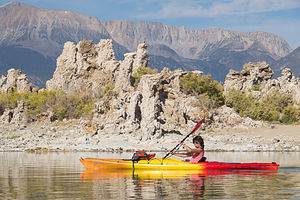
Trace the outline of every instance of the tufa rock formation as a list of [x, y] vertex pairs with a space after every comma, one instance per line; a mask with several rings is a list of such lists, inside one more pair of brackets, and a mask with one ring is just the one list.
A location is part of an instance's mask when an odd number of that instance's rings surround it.
[[300, 103], [300, 79], [295, 77], [289, 68], [285, 68], [282, 72], [281, 77], [278, 77], [278, 79], [271, 79], [274, 74], [269, 65], [264, 62], [251, 63], [245, 64], [241, 72], [239, 72], [232, 70], [227, 74], [224, 85], [224, 93], [228, 93], [230, 90], [235, 89], [242, 92], [246, 93], [250, 93], [258, 98], [262, 96], [266, 95], [274, 91], [278, 91], [282, 93], [291, 94], [295, 103]]
[[[147, 46], [144, 42], [138, 46], [137, 52], [124, 54], [124, 61], [119, 61], [115, 60], [112, 43], [112, 40], [101, 40], [99, 44], [95, 45], [90, 41], [81, 41], [76, 45], [70, 42], [66, 43], [62, 54], [57, 61], [57, 68], [52, 79], [47, 82], [47, 90], [56, 90], [61, 89], [66, 92], [70, 92], [84, 89], [90, 91], [96, 96], [103, 96], [102, 100], [96, 103], [92, 122], [96, 125], [98, 134], [107, 133], [137, 133], [141, 139], [148, 139], [154, 136], [161, 137], [164, 133], [171, 132], [178, 133], [182, 129], [195, 125], [196, 122], [208, 115], [195, 97], [188, 97], [180, 91], [179, 82], [179, 78], [186, 73], [180, 70], [172, 72], [165, 68], [161, 73], [152, 75], [143, 75], [138, 87], [134, 87], [132, 75], [138, 67], [147, 66], [148, 60]], [[109, 85], [115, 87], [104, 94], [104, 88]]]
[[20, 93], [27, 92], [31, 92], [32, 90], [31, 83], [28, 82], [27, 77], [25, 74], [22, 74], [21, 70], [9, 69], [6, 77], [2, 75], [2, 76], [0, 79], [0, 91], [4, 92], [8, 92], [10, 90], [15, 90]]
[[230, 70], [226, 77], [224, 85], [224, 92], [226, 93], [230, 91], [231, 89], [235, 89], [239, 91], [246, 92], [246, 93], [252, 90], [254, 86], [259, 85], [266, 85], [267, 81], [271, 79], [273, 75], [273, 71], [271, 69], [269, 65], [264, 62], [260, 62], [254, 63], [251, 62], [244, 65], [242, 71], [240, 72], [234, 70]]
[[20, 127], [20, 126], [23, 127], [27, 125], [28, 121], [27, 109], [23, 101], [19, 101], [18, 104], [18, 106], [14, 109], [6, 109], [2, 115], [0, 117], [0, 124], [8, 125], [9, 124], [13, 124]]
[[190, 130], [200, 119], [209, 118], [209, 114], [202, 106], [196, 97], [190, 97], [182, 93], [179, 86], [179, 78], [186, 73], [179, 70], [171, 72], [166, 67], [161, 73], [152, 75], [143, 75], [137, 88], [131, 88], [131, 92], [122, 91], [118, 94], [113, 91], [102, 101], [96, 103], [93, 121], [97, 126], [97, 133], [100, 134], [110, 132], [122, 134], [127, 133], [134, 133], [141, 139], [146, 140], [154, 137], [158, 138], [162, 136], [166, 133], [178, 133], [187, 131], [187, 127]]
[[281, 92], [286, 93], [292, 94], [294, 101], [300, 103], [300, 82], [299, 78], [296, 78], [289, 68], [286, 68], [282, 70], [281, 77], [278, 77], [278, 80]]
[[101, 90], [104, 86], [103, 83], [108, 84], [112, 84], [114, 78], [112, 75], [115, 69], [118, 67], [119, 63], [114, 60], [114, 53], [112, 49], [112, 40], [102, 40], [97, 46], [90, 41], [81, 41], [76, 45], [71, 42], [67, 42], [64, 46], [62, 54], [58, 57], [57, 62], [57, 67], [52, 79], [46, 82], [46, 88], [49, 90], [57, 90], [61, 89], [66, 92], [70, 92], [78, 90], [85, 88], [90, 91], [93, 91], [94, 95], [100, 92], [101, 94]]
[[66, 92], [73, 92], [73, 91], [85, 89], [92, 92], [94, 96], [99, 97], [103, 92], [104, 87], [115, 85], [117, 91], [118, 90], [127, 89], [131, 84], [130, 79], [131, 73], [140, 66], [147, 66], [148, 58], [146, 48], [146, 44], [139, 45], [137, 52], [125, 54], [125, 59], [122, 61], [116, 61], [114, 52], [112, 40], [108, 39], [109, 40], [102, 40], [96, 45], [91, 42], [93, 41], [81, 41], [76, 45], [71, 42], [67, 42], [64, 47], [62, 54], [57, 58], [57, 67], [51, 80], [47, 81], [46, 86], [47, 90], [57, 90], [61, 89]]
[[[0, 79], [0, 91], [5, 93], [9, 91], [9, 90], [13, 91], [16, 90], [15, 92], [21, 93], [28, 92], [32, 92], [32, 90], [31, 83], [28, 82], [26, 74], [22, 74], [21, 70], [9, 69], [6, 77], [2, 75]], [[19, 101], [18, 106], [14, 109], [6, 109], [0, 117], [0, 124], [13, 124], [19, 126], [26, 126], [26, 125], [28, 121], [26, 107], [23, 101]]]
[[[134, 79], [132, 75], [140, 67], [147, 66], [148, 60], [147, 45], [143, 43], [139, 45], [137, 51], [132, 53], [128, 53], [124, 55], [124, 60], [120, 61], [115, 60], [112, 43], [112, 40], [101, 40], [99, 44], [95, 45], [90, 41], [81, 41], [76, 45], [70, 42], [66, 43], [62, 54], [57, 61], [57, 68], [52, 79], [47, 82], [47, 90], [54, 90], [61, 89], [66, 92], [70, 92], [84, 89], [101, 98], [95, 105], [92, 121], [95, 127], [95, 134], [101, 135], [106, 133], [125, 134], [132, 134], [140, 140], [147, 140], [153, 138], [159, 138], [168, 133], [185, 133], [192, 129], [199, 120], [204, 118], [209, 119], [207, 125], [211, 123], [210, 119], [218, 118], [218, 124], [222, 123], [226, 126], [228, 117], [224, 116], [217, 117], [218, 113], [212, 113], [208, 111], [202, 106], [201, 102], [197, 97], [187, 95], [181, 91], [179, 83], [180, 78], [187, 73], [180, 70], [171, 71], [165, 67], [160, 73], [143, 75], [138, 85], [134, 86]], [[104, 92], [105, 86], [114, 86], [109, 89]], [[238, 118], [237, 123], [243, 122], [244, 118]], [[246, 122], [254, 126], [255, 122]], [[236, 114], [228, 116], [233, 119]], [[203, 74], [199, 71], [194, 71], [194, 73]], [[229, 122], [234, 123], [234, 119]], [[235, 112], [231, 110], [227, 112]]]

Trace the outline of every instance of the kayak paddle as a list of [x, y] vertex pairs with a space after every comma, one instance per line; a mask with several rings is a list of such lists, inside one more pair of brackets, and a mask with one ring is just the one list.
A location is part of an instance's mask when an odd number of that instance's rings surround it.
[[172, 152], [182, 143], [191, 135], [200, 127], [203, 121], [202, 119], [195, 127], [192, 131], [192, 132], [187, 135], [182, 141], [181, 139], [181, 142], [176, 145], [173, 149], [164, 156], [163, 160], [169, 156], [170, 152]]

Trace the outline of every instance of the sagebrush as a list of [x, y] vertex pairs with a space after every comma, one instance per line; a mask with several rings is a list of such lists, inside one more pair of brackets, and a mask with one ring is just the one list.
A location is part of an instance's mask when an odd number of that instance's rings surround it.
[[136, 86], [138, 85], [142, 76], [146, 74], [157, 74], [158, 72], [158, 70], [156, 69], [152, 69], [149, 67], [142, 66], [138, 68], [137, 67], [136, 73], [135, 71], [132, 75], [133, 81], [133, 85]]
[[71, 93], [66, 93], [60, 90], [58, 91], [39, 91], [21, 93], [13, 92], [17, 90], [11, 90], [7, 92], [9, 93], [0, 92], [0, 114], [2, 115], [5, 109], [13, 109], [17, 107], [19, 101], [23, 101], [25, 106], [27, 107], [27, 110], [30, 117], [35, 118], [35, 116], [44, 112], [50, 111], [54, 113], [54, 119], [60, 120], [65, 119], [77, 119], [81, 117], [88, 117], [92, 115], [92, 110], [94, 106], [96, 99], [93, 98], [92, 95], [84, 91], [79, 91]]
[[210, 75], [201, 75], [197, 73], [189, 72], [187, 74], [181, 77], [180, 76], [180, 81], [179, 83], [182, 91], [186, 94], [188, 94], [198, 96], [199, 100], [202, 104], [204, 106], [208, 108], [214, 108], [223, 105], [225, 100], [223, 94], [223, 86], [218, 81], [214, 80], [212, 80]]
[[260, 120], [273, 122], [276, 121], [280, 121], [284, 123], [291, 123], [299, 121], [300, 110], [295, 106], [291, 95], [282, 93], [276, 91], [269, 94], [260, 99], [254, 98], [251, 94], [246, 94], [235, 90], [231, 90], [226, 96], [226, 105], [233, 108], [238, 114], [245, 117], [249, 117], [256, 120]]

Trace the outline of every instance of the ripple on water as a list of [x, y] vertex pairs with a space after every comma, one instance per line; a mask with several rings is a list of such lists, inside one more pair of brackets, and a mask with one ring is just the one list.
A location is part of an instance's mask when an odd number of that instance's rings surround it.
[[300, 167], [279, 167], [278, 170], [280, 172], [297, 172], [295, 173], [300, 172]]

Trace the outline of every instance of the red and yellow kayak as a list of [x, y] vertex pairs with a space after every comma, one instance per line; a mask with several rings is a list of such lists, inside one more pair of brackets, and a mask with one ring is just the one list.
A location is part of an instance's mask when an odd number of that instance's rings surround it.
[[133, 161], [122, 159], [108, 159], [86, 158], [80, 158], [81, 163], [88, 169], [98, 170], [101, 169], [129, 169], [152, 170], [277, 170], [279, 165], [274, 162], [270, 163], [238, 163], [216, 162], [202, 162], [194, 164], [177, 159], [160, 159], [142, 160], [133, 162]]

